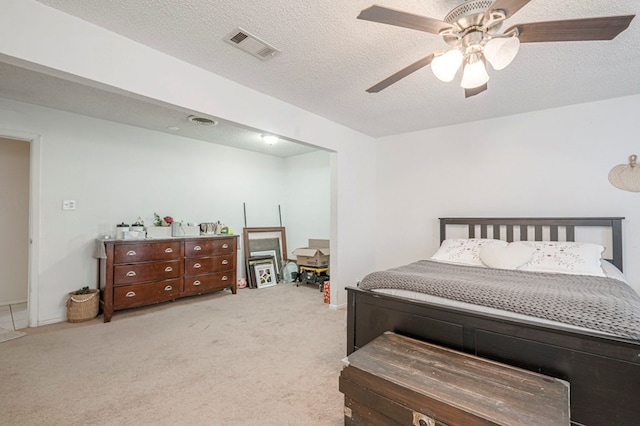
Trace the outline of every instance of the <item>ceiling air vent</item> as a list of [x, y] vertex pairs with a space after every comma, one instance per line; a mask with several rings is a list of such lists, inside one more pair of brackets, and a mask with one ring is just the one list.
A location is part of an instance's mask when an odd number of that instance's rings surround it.
[[279, 50], [255, 36], [240, 28], [238, 28], [224, 38], [225, 41], [262, 60], [266, 60], [271, 58], [280, 52]]
[[196, 115], [191, 115], [187, 117], [188, 121], [193, 123], [205, 126], [212, 126], [217, 125], [217, 122], [213, 120], [204, 117], [194, 116]]

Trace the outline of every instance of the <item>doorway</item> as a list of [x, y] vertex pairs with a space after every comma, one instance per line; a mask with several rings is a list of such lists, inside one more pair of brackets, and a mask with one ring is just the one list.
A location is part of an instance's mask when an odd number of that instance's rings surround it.
[[39, 135], [0, 129], [0, 222], [3, 226], [0, 242], [0, 270], [4, 271], [0, 279], [0, 327], [7, 329], [19, 329], [37, 325], [37, 282], [34, 278], [34, 268], [37, 263], [34, 258], [37, 230], [39, 158]]
[[15, 330], [27, 327], [28, 268], [29, 210], [29, 182], [30, 144], [26, 141], [4, 138], [0, 138], [0, 221], [3, 225], [2, 234], [0, 241], [0, 268], [3, 272], [0, 278], [0, 328]]

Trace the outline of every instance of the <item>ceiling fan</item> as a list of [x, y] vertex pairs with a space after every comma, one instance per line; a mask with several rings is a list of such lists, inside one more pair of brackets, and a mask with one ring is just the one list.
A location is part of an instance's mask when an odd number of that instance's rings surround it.
[[463, 70], [461, 85], [465, 90], [465, 97], [474, 96], [486, 90], [489, 77], [486, 66], [486, 61], [490, 63], [493, 69], [500, 70], [508, 66], [515, 57], [521, 43], [565, 41], [611, 40], [627, 28], [635, 15], [613, 16], [539, 22], [513, 25], [504, 31], [500, 32], [503, 23], [532, 0], [468, 0], [453, 9], [441, 20], [375, 5], [361, 11], [357, 18], [364, 20], [418, 30], [442, 36], [445, 42], [453, 47], [449, 50], [438, 50], [415, 62], [366, 90], [370, 93], [376, 93], [429, 64], [437, 78], [446, 82], [452, 82], [461, 66]]

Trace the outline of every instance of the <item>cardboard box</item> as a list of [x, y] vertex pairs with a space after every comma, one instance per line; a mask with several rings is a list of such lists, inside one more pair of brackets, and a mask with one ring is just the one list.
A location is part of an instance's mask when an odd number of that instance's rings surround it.
[[297, 248], [292, 252], [296, 257], [296, 263], [300, 266], [311, 266], [316, 267], [325, 266], [329, 266], [330, 253], [329, 240], [313, 239], [308, 239], [308, 247]]

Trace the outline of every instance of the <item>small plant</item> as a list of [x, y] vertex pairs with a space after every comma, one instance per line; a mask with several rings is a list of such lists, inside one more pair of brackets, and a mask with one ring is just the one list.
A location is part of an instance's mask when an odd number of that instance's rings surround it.
[[92, 293], [88, 286], [86, 286], [72, 293], [75, 295], [79, 295]]
[[175, 220], [170, 216], [166, 216], [162, 219], [158, 214], [154, 212], [154, 225], [157, 226], [166, 226], [171, 225], [171, 223]]

